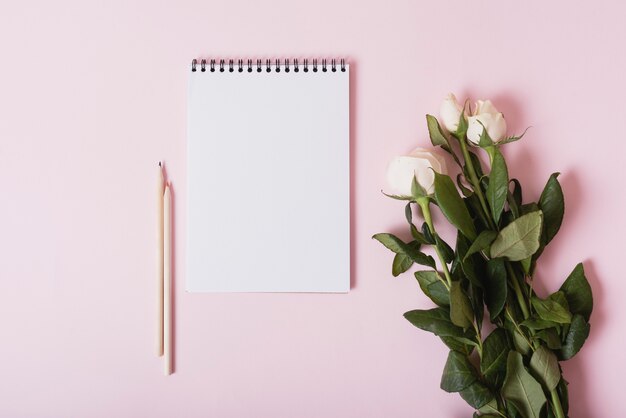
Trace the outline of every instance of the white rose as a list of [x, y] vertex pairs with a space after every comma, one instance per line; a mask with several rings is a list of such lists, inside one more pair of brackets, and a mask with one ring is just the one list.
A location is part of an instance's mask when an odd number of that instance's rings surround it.
[[395, 157], [389, 164], [387, 172], [387, 180], [393, 194], [404, 196], [412, 196], [411, 188], [414, 175], [418, 182], [428, 194], [434, 193], [434, 175], [433, 170], [442, 174], [446, 174], [446, 166], [445, 159], [441, 155], [429, 150], [421, 148], [417, 148], [408, 155]]
[[497, 110], [489, 100], [483, 101], [479, 99], [476, 103], [476, 107], [473, 115], [468, 117], [468, 127], [467, 136], [468, 140], [477, 145], [480, 141], [480, 137], [483, 132], [483, 125], [487, 130], [488, 135], [494, 142], [498, 142], [505, 138], [507, 126], [503, 114]]
[[460, 118], [463, 111], [454, 94], [449, 93], [442, 103], [440, 109], [440, 114], [441, 122], [444, 128], [449, 132], [455, 132], [457, 131]]

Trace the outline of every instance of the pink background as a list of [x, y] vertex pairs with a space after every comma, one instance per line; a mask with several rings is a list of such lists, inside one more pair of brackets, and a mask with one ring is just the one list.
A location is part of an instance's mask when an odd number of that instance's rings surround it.
[[[571, 381], [572, 418], [620, 416], [625, 410], [622, 389], [626, 281], [623, 274], [624, 201], [624, 99], [626, 83], [624, 7], [618, 3], [523, 2], [309, 1], [56, 1], [29, 2], [3, 1], [0, 13], [0, 175], [3, 193], [0, 210], [0, 414], [5, 417], [470, 417], [470, 409], [458, 396], [444, 393], [438, 386], [447, 351], [435, 337], [415, 329], [401, 317], [406, 310], [430, 306], [410, 275], [394, 280], [390, 274], [391, 254], [370, 238], [373, 233], [404, 228], [403, 204], [383, 197], [385, 165], [391, 157], [428, 144], [424, 113], [437, 111], [441, 99], [449, 90], [461, 97], [492, 98], [505, 114], [513, 133], [533, 125], [524, 140], [505, 149], [512, 174], [522, 180], [528, 200], [537, 198], [550, 172], [561, 171], [567, 206], [564, 227], [543, 257], [538, 277], [540, 292], [556, 289], [578, 261], [584, 261], [596, 300], [590, 339], [580, 355], [565, 365], [565, 377]], [[353, 290], [347, 295], [287, 294], [188, 294], [184, 293], [186, 80], [190, 58], [208, 55], [222, 57], [348, 56], [353, 64]], [[161, 360], [154, 355], [155, 303], [154, 164], [164, 158], [175, 189], [176, 251], [176, 374], [165, 379]]]

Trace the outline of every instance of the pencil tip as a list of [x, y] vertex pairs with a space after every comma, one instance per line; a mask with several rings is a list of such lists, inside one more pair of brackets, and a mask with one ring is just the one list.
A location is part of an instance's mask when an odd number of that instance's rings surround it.
[[162, 167], [162, 164], [160, 160], [158, 163], [159, 168], [160, 167]]

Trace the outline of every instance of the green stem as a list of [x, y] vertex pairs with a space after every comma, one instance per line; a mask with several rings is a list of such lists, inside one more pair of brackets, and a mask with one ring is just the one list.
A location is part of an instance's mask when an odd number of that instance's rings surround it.
[[[424, 217], [425, 221], [432, 233], [433, 234], [437, 234], [432, 221], [432, 216], [430, 210], [430, 200], [426, 198], [427, 199], [419, 199], [418, 203], [422, 210]], [[444, 274], [448, 283], [447, 289], [450, 290], [452, 279], [448, 267], [443, 257], [435, 243], [435, 251], [444, 271]], [[476, 322], [472, 322], [476, 334], [478, 346], [477, 347], [480, 357], [482, 358], [483, 347], [481, 333], [478, 327]]]
[[506, 267], [508, 272], [511, 277], [511, 283], [513, 284], [513, 288], [516, 295], [517, 300], [523, 313], [524, 319], [526, 319], [530, 316], [528, 307], [524, 298], [524, 295], [519, 285], [518, 279], [510, 263], [506, 260]]
[[[461, 150], [466, 164], [470, 182], [473, 186], [474, 190], [477, 195], [482, 209], [490, 227], [497, 231], [497, 226], [491, 217], [483, 192], [467, 147], [466, 138], [460, 138], [459, 141]], [[524, 297], [517, 275], [507, 260], [506, 267], [511, 277], [511, 281], [516, 297], [525, 319], [530, 317], [529, 308]], [[565, 418], [561, 403], [560, 398], [556, 389], [551, 391], [551, 396], [554, 414], [556, 418]], [[507, 307], [506, 313], [519, 333], [526, 341], [534, 352], [536, 348], [522, 331]], [[529, 295], [529, 301], [532, 294], [532, 286], [530, 286]], [[479, 336], [480, 350], [482, 353], [482, 343]], [[475, 323], [474, 325], [477, 335], [480, 335]], [[489, 153], [491, 161], [493, 159], [492, 153]], [[429, 227], [434, 231], [429, 223]]]
[[[556, 389], [553, 389], [550, 393], [553, 407], [553, 411], [555, 415], [555, 418], [566, 418], [562, 407], [560, 398]], [[505, 312], [513, 324], [517, 331], [526, 341], [533, 352], [537, 350], [538, 347], [529, 340], [523, 332], [515, 320], [507, 307]]]
[[465, 138], [461, 138], [459, 141], [465, 162], [467, 166], [467, 171], [469, 172], [470, 180], [479, 199], [482, 208], [485, 214], [487, 219], [490, 226], [493, 230], [498, 230], [490, 215], [484, 195], [480, 186], [479, 180], [476, 174], [475, 168], [472, 161], [470, 157]]
[[[460, 138], [459, 141], [460, 145], [470, 177], [470, 181], [474, 187], [476, 193], [479, 199], [481, 206], [490, 225], [496, 231], [497, 227], [492, 219], [488, 209], [484, 195], [472, 161], [468, 150], [465, 138]], [[507, 262], [506, 265], [508, 271], [511, 276], [511, 282], [512, 282], [515, 294], [525, 319], [529, 318], [529, 310], [523, 293], [520, 287], [517, 276], [513, 270], [509, 262]]]
[[[436, 234], [430, 210], [430, 200], [427, 198], [420, 198], [417, 202], [422, 210], [426, 224], [427, 224], [432, 234]], [[444, 258], [436, 244], [435, 245], [435, 251], [439, 260], [445, 275], [447, 283], [446, 287], [449, 289], [452, 281], [450, 272]]]
[[553, 411], [555, 415], [556, 418], [565, 418], [565, 416], [561, 403], [560, 398], [556, 389], [551, 390], [551, 395], [553, 407]]

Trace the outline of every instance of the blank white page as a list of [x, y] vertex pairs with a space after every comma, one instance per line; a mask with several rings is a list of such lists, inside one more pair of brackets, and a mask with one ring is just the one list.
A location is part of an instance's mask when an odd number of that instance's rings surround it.
[[269, 73], [264, 63], [261, 73], [254, 64], [252, 72], [239, 72], [237, 64], [232, 73], [226, 64], [224, 72], [210, 70], [190, 72], [188, 115], [187, 290], [193, 292], [348, 292], [350, 287], [349, 94], [349, 68], [323, 71], [313, 72], [311, 64], [305, 73], [301, 64], [297, 73], [292, 64], [288, 73], [283, 64], [279, 73], [273, 65]]

